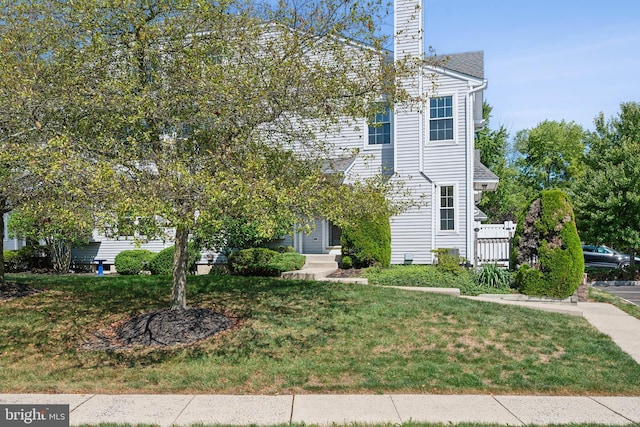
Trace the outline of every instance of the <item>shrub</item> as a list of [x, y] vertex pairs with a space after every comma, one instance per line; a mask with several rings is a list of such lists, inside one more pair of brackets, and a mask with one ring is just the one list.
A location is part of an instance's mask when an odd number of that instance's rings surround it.
[[435, 249], [431, 252], [436, 253], [437, 259], [436, 267], [440, 269], [453, 274], [461, 274], [466, 270], [460, 265], [464, 262], [463, 258], [453, 253], [449, 249], [443, 248]]
[[432, 265], [393, 265], [388, 268], [373, 267], [365, 270], [363, 276], [367, 278], [370, 284], [374, 285], [393, 286], [439, 287], [444, 288], [458, 288], [463, 295], [477, 295], [483, 293], [504, 293], [504, 290], [499, 290], [491, 288], [484, 288], [476, 284], [473, 279], [473, 274], [464, 269], [458, 274], [454, 274]]
[[511, 284], [511, 275], [509, 271], [499, 267], [495, 264], [486, 264], [475, 274], [474, 278], [477, 284], [482, 287], [501, 289], [509, 289]]
[[288, 271], [293, 271], [301, 269], [305, 262], [305, 256], [297, 253], [285, 252], [281, 253], [267, 248], [252, 248], [239, 251], [230, 255], [228, 261], [229, 270], [234, 274], [244, 276], [266, 276], [271, 277], [278, 276], [282, 273]]
[[230, 270], [233, 274], [244, 276], [277, 276], [276, 270], [270, 264], [273, 259], [279, 253], [273, 250], [265, 248], [251, 248], [238, 251], [228, 256], [228, 263]]
[[269, 264], [277, 272], [277, 276], [286, 271], [291, 271], [300, 270], [304, 264], [306, 260], [306, 256], [296, 253], [287, 252], [283, 253], [279, 253], [273, 257]]
[[567, 196], [560, 190], [542, 191], [538, 198], [533, 201], [523, 218], [519, 221], [514, 240], [512, 259], [518, 269], [514, 277], [514, 282], [518, 290], [524, 294], [560, 298], [566, 298], [573, 294], [581, 282], [584, 271], [584, 260], [579, 237], [577, 232], [573, 210]]
[[6, 272], [13, 273], [36, 270], [49, 269], [51, 268], [51, 259], [49, 251], [46, 247], [38, 245], [28, 245], [16, 250], [7, 250], [3, 251], [5, 268]]
[[275, 246], [271, 248], [269, 248], [277, 252], [282, 253], [297, 253], [294, 247], [290, 246]]
[[19, 272], [26, 271], [28, 264], [20, 256], [18, 250], [4, 250], [3, 253], [4, 263], [6, 272], [13, 273]]
[[138, 250], [126, 250], [119, 253], [115, 258], [115, 266], [118, 273], [124, 275], [137, 275], [142, 271], [148, 269], [148, 265], [155, 255], [154, 253], [148, 250], [136, 249]]
[[374, 266], [389, 267], [391, 256], [391, 231], [390, 227], [389, 216], [384, 214], [377, 215], [379, 216], [367, 215], [360, 217], [357, 224], [353, 224], [343, 227], [341, 238], [342, 252], [343, 257], [348, 256], [352, 259], [354, 267], [360, 268]]
[[[172, 246], [157, 253], [149, 262], [149, 270], [154, 275], [169, 275], [173, 274], [173, 269], [174, 247]], [[201, 254], [197, 245], [190, 243], [188, 246], [188, 271], [193, 272], [196, 270], [196, 263], [201, 259]]]
[[349, 269], [353, 268], [353, 262], [350, 256], [346, 255], [347, 256], [343, 256], [341, 260], [341, 265], [343, 269]]
[[216, 275], [218, 276], [229, 275], [230, 273], [228, 264], [213, 264], [210, 269], [208, 273], [208, 275]]

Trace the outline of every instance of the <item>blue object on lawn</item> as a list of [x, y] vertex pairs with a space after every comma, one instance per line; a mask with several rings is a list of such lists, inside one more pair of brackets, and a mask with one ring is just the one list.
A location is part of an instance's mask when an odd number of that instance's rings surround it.
[[102, 276], [104, 275], [103, 264], [106, 260], [107, 259], [94, 259], [94, 262], [98, 263], [97, 274], [98, 276]]

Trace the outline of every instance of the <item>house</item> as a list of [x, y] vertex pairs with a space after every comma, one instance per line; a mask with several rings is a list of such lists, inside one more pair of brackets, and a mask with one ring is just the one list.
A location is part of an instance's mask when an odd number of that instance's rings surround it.
[[[338, 132], [326, 134], [327, 141], [335, 148], [336, 156], [347, 151], [358, 154], [333, 164], [344, 174], [346, 183], [384, 173], [392, 180], [402, 183], [413, 199], [420, 203], [391, 219], [391, 263], [396, 264], [410, 263], [429, 264], [434, 262], [434, 249], [446, 248], [469, 260], [476, 260], [475, 230], [483, 217], [476, 206], [482, 191], [495, 190], [498, 178], [479, 162], [479, 154], [474, 149], [475, 130], [483, 125], [482, 114], [483, 92], [487, 85], [484, 73], [483, 52], [470, 52], [442, 56], [443, 65], [425, 65], [422, 72], [398, 82], [420, 103], [401, 104], [376, 116], [374, 125], [363, 118], [359, 122], [345, 121]], [[396, 0], [394, 4], [394, 59], [424, 58], [423, 0]], [[281, 242], [304, 254], [328, 254], [340, 252], [340, 230], [328, 221], [318, 219], [314, 230], [309, 234], [295, 231]], [[135, 247], [131, 239], [114, 240], [96, 234], [88, 246], [72, 251], [75, 263], [87, 263], [100, 258], [109, 266], [119, 251]], [[142, 247], [157, 252], [167, 246], [169, 242], [151, 241]], [[219, 254], [204, 252], [201, 264], [215, 262]]]
[[17, 250], [26, 245], [26, 241], [24, 239], [16, 237], [10, 237], [8, 228], [8, 224], [9, 214], [3, 214], [4, 220], [3, 222], [4, 226], [2, 231], [3, 235], [3, 246], [4, 250]]
[[[483, 90], [487, 87], [482, 52], [469, 52], [445, 56], [443, 66], [425, 66], [424, 72], [408, 81], [400, 82], [414, 97], [428, 96], [421, 105], [398, 105], [392, 110], [376, 116], [377, 126], [370, 126], [364, 118], [361, 123], [344, 126], [339, 134], [329, 136], [337, 149], [358, 149], [360, 153], [343, 166], [346, 183], [383, 171], [391, 175], [390, 179], [402, 181], [414, 200], [427, 200], [427, 206], [414, 207], [391, 219], [391, 264], [411, 263], [429, 264], [434, 262], [433, 249], [446, 248], [469, 260], [476, 260], [474, 230], [485, 217], [475, 206], [483, 191], [495, 190], [499, 178], [479, 162], [479, 153], [474, 150], [474, 137], [476, 129], [484, 125], [482, 118]], [[423, 17], [421, 0], [395, 0], [395, 26], [394, 59], [401, 60], [404, 56], [423, 57]], [[317, 219], [315, 230], [310, 234], [294, 233], [290, 242], [298, 252], [306, 254], [339, 253], [339, 230], [327, 221]]]

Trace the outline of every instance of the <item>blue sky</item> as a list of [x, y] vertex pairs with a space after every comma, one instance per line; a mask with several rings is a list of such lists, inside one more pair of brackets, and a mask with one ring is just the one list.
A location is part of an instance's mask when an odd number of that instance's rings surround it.
[[573, 121], [590, 130], [594, 130], [593, 119], [601, 111], [607, 118], [618, 114], [620, 102], [633, 101], [640, 102], [640, 0], [474, 0], [424, 0], [425, 16], [425, 44], [434, 48], [438, 54], [483, 50], [485, 55], [485, 75], [489, 82], [484, 98], [493, 106], [492, 129], [504, 125], [513, 137], [518, 130], [534, 127], [544, 119]]

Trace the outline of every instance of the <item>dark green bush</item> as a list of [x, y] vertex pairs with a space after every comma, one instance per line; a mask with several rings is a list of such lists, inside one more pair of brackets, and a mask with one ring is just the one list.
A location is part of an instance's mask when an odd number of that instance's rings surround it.
[[156, 254], [148, 250], [137, 249], [135, 250], [126, 250], [119, 253], [115, 258], [115, 268], [118, 273], [124, 275], [138, 275], [142, 270], [147, 270], [150, 262]]
[[244, 276], [277, 276], [278, 274], [275, 268], [269, 264], [273, 259], [279, 253], [273, 250], [265, 248], [251, 248], [238, 251], [228, 256], [228, 263], [230, 270], [233, 274]]
[[287, 271], [291, 271], [300, 270], [305, 263], [306, 257], [303, 255], [297, 253], [287, 252], [279, 253], [273, 257], [269, 264], [272, 267], [277, 271], [277, 275]]
[[208, 273], [210, 275], [215, 275], [220, 276], [225, 275], [229, 275], [230, 273], [228, 264], [213, 264], [210, 269]]
[[285, 252], [281, 253], [267, 248], [249, 248], [234, 253], [229, 256], [228, 263], [230, 271], [234, 274], [244, 276], [263, 276], [272, 277], [279, 276], [282, 272], [299, 270], [305, 264], [305, 257], [297, 253]]
[[27, 270], [27, 264], [20, 256], [18, 250], [4, 250], [3, 253], [5, 271], [9, 273], [13, 273], [25, 271]]
[[350, 256], [346, 255], [347, 256], [343, 256], [341, 260], [341, 265], [343, 269], [349, 269], [353, 268], [353, 262]]
[[391, 256], [391, 233], [389, 217], [382, 214], [376, 217], [372, 215], [362, 215], [357, 224], [353, 224], [343, 227], [341, 237], [342, 255], [351, 257], [354, 267], [359, 268], [363, 268], [372, 266], [389, 267]]
[[51, 269], [51, 257], [47, 248], [36, 244], [37, 245], [28, 245], [16, 250], [7, 250], [3, 251], [5, 268], [5, 271], [9, 273], [14, 273], [23, 272], [41, 269]]
[[[152, 258], [149, 263], [149, 270], [154, 275], [169, 275], [173, 274], [173, 269], [174, 247], [172, 246], [161, 251]], [[200, 260], [201, 256], [200, 251], [196, 244], [189, 243], [188, 248], [188, 271], [193, 272], [196, 270], [196, 263]]]
[[566, 298], [572, 295], [580, 284], [584, 271], [584, 260], [579, 237], [577, 232], [573, 210], [567, 196], [561, 190], [549, 190], [541, 192], [538, 198], [533, 201], [526, 213], [519, 221], [514, 240], [512, 259], [517, 268], [514, 280], [516, 288], [524, 294], [560, 298]]

